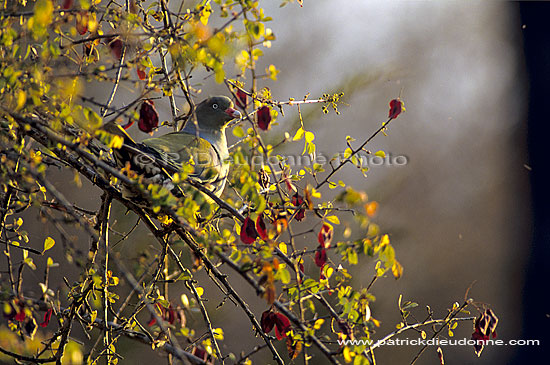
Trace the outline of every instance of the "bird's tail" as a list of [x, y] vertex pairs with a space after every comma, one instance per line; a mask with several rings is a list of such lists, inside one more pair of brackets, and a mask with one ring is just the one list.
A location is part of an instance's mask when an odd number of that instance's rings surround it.
[[127, 161], [131, 161], [132, 158], [139, 149], [138, 143], [127, 133], [125, 129], [115, 122], [111, 121], [104, 124], [101, 129], [109, 133], [123, 138], [123, 146], [120, 148], [113, 148], [113, 154], [117, 163], [121, 167], [125, 167]]
[[122, 137], [124, 139], [124, 143], [130, 145], [136, 145], [136, 143], [132, 138], [126, 131], [125, 129], [120, 126], [120, 125], [113, 121], [111, 121], [106, 123], [100, 128], [107, 132], [114, 135]]

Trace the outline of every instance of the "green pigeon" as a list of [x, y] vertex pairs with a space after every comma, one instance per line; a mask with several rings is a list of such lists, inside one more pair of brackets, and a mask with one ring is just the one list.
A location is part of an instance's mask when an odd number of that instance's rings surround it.
[[[172, 173], [180, 170], [183, 164], [190, 162], [195, 169], [189, 176], [204, 184], [206, 188], [219, 197], [224, 189], [229, 169], [229, 164], [227, 160], [229, 156], [225, 131], [230, 121], [241, 117], [241, 113], [235, 109], [231, 99], [225, 96], [215, 96], [205, 100], [196, 106], [195, 113], [195, 118], [190, 118], [180, 131], [166, 134], [159, 137], [145, 139], [140, 143], [136, 142], [118, 125], [104, 126], [108, 132], [124, 137], [124, 146], [120, 149], [115, 150], [115, 156], [118, 165], [124, 167], [129, 163], [132, 170], [154, 182], [160, 184], [177, 194], [177, 189], [165, 172]], [[169, 167], [163, 171], [162, 166]]]

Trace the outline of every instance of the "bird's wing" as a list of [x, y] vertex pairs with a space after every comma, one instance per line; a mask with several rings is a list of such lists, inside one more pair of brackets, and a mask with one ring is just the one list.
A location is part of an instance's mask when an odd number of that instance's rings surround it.
[[167, 172], [171, 173], [181, 170], [183, 164], [190, 163], [194, 170], [190, 176], [205, 184], [212, 192], [219, 196], [223, 190], [228, 169], [228, 164], [223, 162], [219, 152], [205, 139], [183, 132], [176, 132], [167, 134], [160, 137], [145, 139], [141, 143], [135, 142], [123, 128], [118, 125], [105, 125], [104, 130], [116, 135], [123, 136], [125, 147], [114, 150], [115, 158], [120, 166], [130, 163], [132, 170], [141, 171], [142, 175], [148, 178], [162, 180], [165, 175], [161, 170], [162, 166], [169, 167]]
[[142, 141], [143, 144], [159, 153], [164, 158], [169, 165], [174, 166], [177, 170], [181, 169], [182, 164], [191, 163], [194, 169], [194, 173], [189, 175], [204, 183], [214, 183], [223, 177], [220, 176], [223, 164], [218, 153], [212, 145], [206, 140], [196, 136], [180, 132], [173, 132], [157, 138], [152, 138]]

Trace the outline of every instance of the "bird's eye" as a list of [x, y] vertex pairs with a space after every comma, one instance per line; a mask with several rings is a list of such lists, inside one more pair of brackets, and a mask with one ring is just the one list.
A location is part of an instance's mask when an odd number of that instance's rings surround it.
[[213, 110], [214, 109], [218, 109], [218, 103], [217, 105], [216, 103], [212, 105]]

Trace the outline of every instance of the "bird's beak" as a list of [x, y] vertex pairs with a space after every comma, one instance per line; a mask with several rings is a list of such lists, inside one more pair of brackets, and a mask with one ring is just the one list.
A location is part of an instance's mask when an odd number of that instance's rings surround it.
[[241, 113], [237, 110], [231, 107], [228, 107], [225, 111], [225, 113], [232, 117], [232, 118], [236, 119], [240, 119], [241, 117]]

